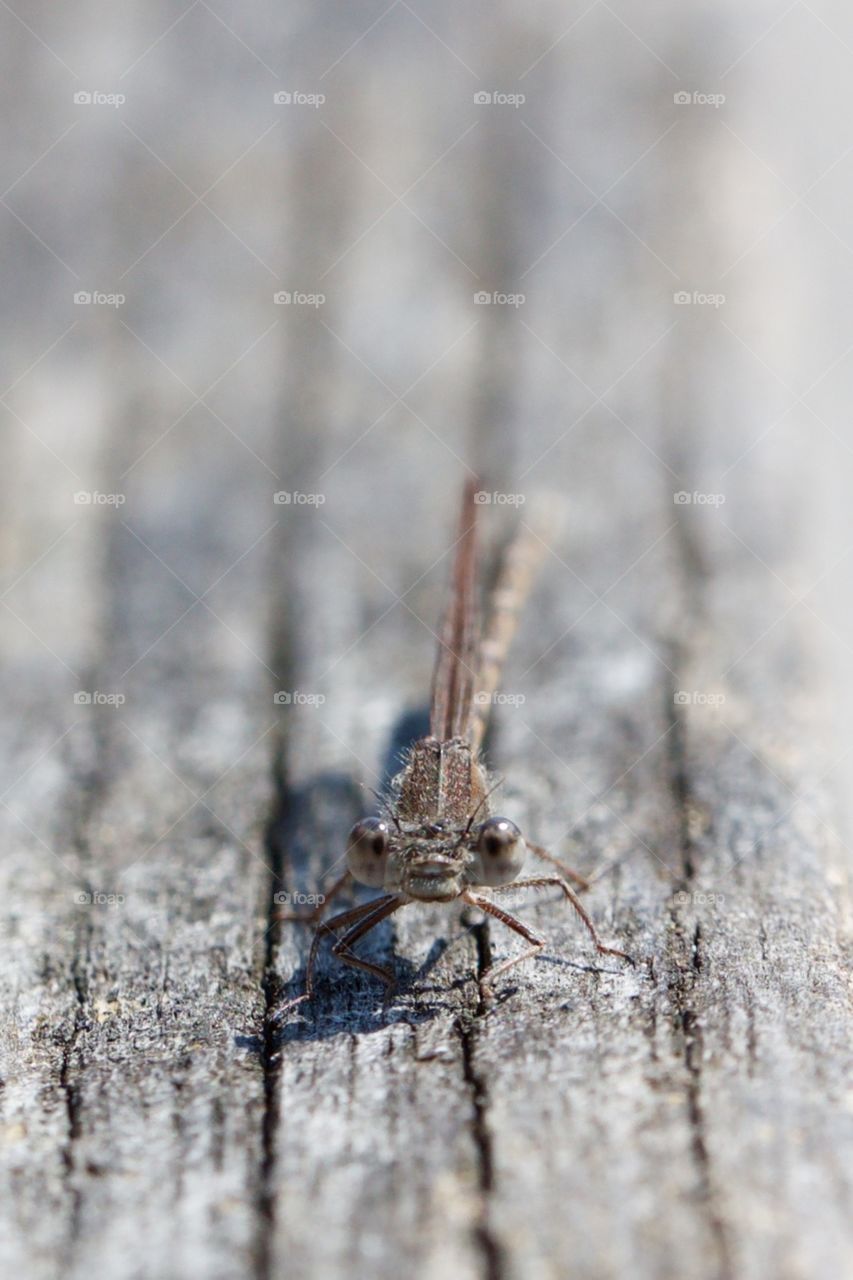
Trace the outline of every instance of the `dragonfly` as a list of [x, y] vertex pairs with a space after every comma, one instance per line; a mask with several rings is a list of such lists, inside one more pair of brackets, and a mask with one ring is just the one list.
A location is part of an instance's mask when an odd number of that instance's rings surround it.
[[[346, 869], [310, 914], [278, 913], [279, 920], [309, 920], [317, 925], [308, 960], [304, 993], [282, 1006], [276, 1020], [314, 995], [314, 970], [322, 940], [332, 937], [335, 958], [383, 982], [388, 1001], [397, 989], [394, 971], [358, 954], [353, 947], [377, 926], [406, 906], [463, 903], [500, 922], [526, 942], [525, 950], [486, 967], [479, 975], [480, 998], [487, 1001], [496, 980], [510, 969], [542, 952], [547, 940], [506, 908], [506, 899], [525, 890], [557, 889], [582, 920], [599, 954], [635, 963], [627, 953], [603, 944], [593, 922], [569, 882], [584, 890], [590, 883], [539, 844], [525, 838], [513, 820], [490, 812], [489, 800], [499, 784], [492, 781], [480, 751], [505, 660], [546, 544], [533, 528], [524, 524], [507, 548], [491, 596], [486, 626], [479, 623], [477, 515], [484, 501], [476, 479], [465, 484], [454, 551], [449, 598], [440, 629], [431, 688], [429, 734], [414, 742], [386, 794], [377, 794], [378, 812], [355, 823], [346, 844]], [[381, 895], [323, 921], [319, 918], [329, 900], [353, 882], [381, 891]], [[529, 854], [549, 865], [549, 873], [521, 877]]]

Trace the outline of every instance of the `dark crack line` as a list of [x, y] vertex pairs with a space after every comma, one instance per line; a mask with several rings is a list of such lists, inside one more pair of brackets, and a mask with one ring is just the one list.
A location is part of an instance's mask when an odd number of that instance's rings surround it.
[[[687, 1074], [686, 1106], [691, 1132], [691, 1149], [710, 1235], [714, 1245], [718, 1280], [729, 1280], [733, 1275], [730, 1247], [725, 1222], [719, 1209], [707, 1132], [707, 1123], [703, 1102], [703, 1036], [693, 994], [702, 972], [702, 928], [697, 921], [689, 942], [679, 908], [674, 900], [670, 912], [677, 941], [673, 958], [674, 970], [669, 984], [676, 1015], [676, 1025], [683, 1047], [683, 1059]], [[670, 786], [679, 821], [679, 837], [682, 872], [679, 889], [690, 895], [697, 876], [696, 852], [690, 828], [691, 793], [685, 723], [675, 698], [679, 687], [678, 674], [666, 688], [666, 716], [671, 726], [668, 739], [670, 758]], [[685, 652], [683, 646], [674, 646], [671, 665], [676, 674], [685, 668]], [[695, 556], [685, 556], [686, 570], [692, 571]]]
[[[494, 1161], [494, 1146], [488, 1118], [489, 1106], [489, 1094], [486, 1079], [476, 1068], [476, 1046], [479, 1029], [478, 1024], [487, 1011], [483, 996], [479, 995], [477, 1008], [473, 1016], [464, 1016], [457, 1021], [456, 1028], [460, 1041], [462, 1056], [463, 1078], [471, 1099], [472, 1111], [471, 1132], [477, 1159], [479, 1205], [474, 1231], [474, 1238], [483, 1260], [483, 1280], [503, 1280], [508, 1270], [505, 1248], [496, 1237], [490, 1222], [490, 1201], [495, 1184]], [[491, 962], [491, 947], [488, 921], [484, 921], [470, 927], [477, 946], [477, 981]]]
[[284, 856], [280, 830], [290, 808], [290, 793], [285, 778], [283, 751], [280, 747], [273, 769], [275, 793], [266, 831], [266, 853], [273, 874], [270, 879], [265, 938], [262, 987], [264, 999], [261, 1063], [263, 1078], [263, 1108], [260, 1145], [260, 1163], [256, 1201], [258, 1225], [253, 1252], [255, 1280], [271, 1280], [273, 1260], [273, 1239], [276, 1216], [275, 1170], [277, 1137], [280, 1121], [280, 1059], [277, 1033], [273, 1019], [281, 996], [275, 965], [281, 926], [277, 918], [276, 892], [283, 880]]
[[73, 1184], [76, 1167], [76, 1146], [82, 1132], [83, 1104], [80, 1089], [73, 1079], [73, 1058], [76, 1047], [85, 1025], [87, 996], [85, 980], [80, 961], [75, 957], [72, 973], [72, 981], [76, 999], [74, 1022], [69, 1035], [62, 1044], [62, 1054], [59, 1073], [59, 1086], [64, 1099], [67, 1123], [67, 1137], [61, 1151], [64, 1178], [70, 1200], [68, 1244], [71, 1250], [80, 1236], [83, 1198], [81, 1189]]

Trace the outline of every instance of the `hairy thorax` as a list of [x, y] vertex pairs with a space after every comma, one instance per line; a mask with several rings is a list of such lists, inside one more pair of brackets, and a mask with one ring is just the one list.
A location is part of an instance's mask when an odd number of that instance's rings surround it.
[[413, 899], [447, 903], [457, 897], [471, 881], [469, 875], [474, 858], [466, 839], [470, 831], [472, 813], [486, 818], [486, 776], [466, 739], [453, 738], [443, 742], [428, 736], [414, 744], [403, 770], [395, 780], [392, 804], [396, 814], [398, 829], [392, 833], [385, 884], [387, 892], [400, 892]]

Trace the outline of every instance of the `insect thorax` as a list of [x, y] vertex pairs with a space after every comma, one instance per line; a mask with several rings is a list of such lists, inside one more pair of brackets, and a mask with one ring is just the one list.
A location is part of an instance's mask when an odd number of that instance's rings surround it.
[[[401, 821], [408, 822], [441, 820], [451, 826], [464, 825], [483, 800], [486, 793], [486, 780], [483, 768], [473, 754], [469, 742], [461, 737], [442, 741], [430, 736], [417, 741], [412, 747], [404, 768], [394, 781], [396, 811]], [[485, 818], [487, 811], [484, 804], [480, 811]]]

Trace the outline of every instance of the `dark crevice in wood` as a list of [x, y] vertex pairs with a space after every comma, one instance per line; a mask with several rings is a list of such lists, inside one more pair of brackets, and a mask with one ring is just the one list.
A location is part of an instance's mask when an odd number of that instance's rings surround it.
[[[476, 1013], [464, 1015], [456, 1020], [455, 1029], [460, 1041], [463, 1080], [471, 1100], [471, 1136], [477, 1159], [477, 1178], [480, 1201], [473, 1228], [477, 1248], [482, 1258], [484, 1280], [501, 1280], [507, 1273], [505, 1250], [495, 1236], [490, 1225], [489, 1202], [495, 1185], [493, 1141], [488, 1119], [489, 1103], [488, 1087], [484, 1075], [475, 1067], [476, 1047], [480, 1019], [486, 1015], [487, 1009], [483, 996], [479, 991]], [[475, 941], [477, 952], [477, 981], [491, 964], [491, 940], [488, 920], [484, 919], [468, 927]]]
[[697, 923], [692, 937], [689, 966], [678, 969], [679, 977], [674, 987], [674, 993], [679, 1014], [684, 1050], [684, 1059], [688, 1074], [687, 1107], [692, 1136], [692, 1149], [703, 1200], [706, 1207], [708, 1225], [716, 1249], [717, 1273], [721, 1280], [727, 1280], [734, 1275], [725, 1225], [721, 1214], [716, 1206], [716, 1195], [713, 1182], [712, 1163], [707, 1141], [707, 1127], [702, 1098], [703, 1036], [697, 1012], [691, 1006], [690, 997], [702, 970], [701, 941], [701, 926]]
[[261, 1129], [260, 1165], [257, 1194], [257, 1231], [253, 1252], [254, 1277], [258, 1280], [269, 1280], [272, 1273], [272, 1244], [276, 1205], [275, 1178], [276, 1145], [280, 1119], [278, 1039], [273, 1017], [280, 1001], [280, 984], [275, 969], [275, 959], [281, 926], [277, 918], [276, 890], [283, 881], [284, 859], [281, 831], [291, 809], [291, 793], [286, 779], [283, 750], [280, 743], [273, 767], [274, 796], [272, 810], [267, 823], [265, 845], [271, 870], [264, 949], [263, 974], [264, 1016], [262, 1036], [261, 1063], [263, 1075], [264, 1102]]
[[185, 1080], [181, 1077], [174, 1077], [171, 1081], [174, 1099], [171, 1119], [177, 1145], [182, 1154], [177, 1163], [177, 1171], [175, 1181], [175, 1193], [176, 1199], [180, 1199], [184, 1189], [184, 1178], [185, 1160], [188, 1153], [187, 1133], [184, 1117], [182, 1096]]
[[[262, 988], [264, 1005], [260, 1055], [263, 1078], [263, 1111], [261, 1125], [259, 1166], [257, 1174], [255, 1239], [251, 1248], [254, 1280], [270, 1280], [274, 1266], [274, 1232], [276, 1217], [276, 1158], [281, 1116], [280, 1091], [281, 1050], [280, 1031], [273, 1020], [282, 998], [281, 983], [275, 964], [283, 926], [277, 917], [276, 893], [285, 885], [289, 869], [287, 834], [291, 826], [295, 799], [288, 773], [283, 723], [276, 732], [271, 768], [272, 793], [264, 833], [265, 858], [270, 868], [264, 939]], [[294, 619], [289, 603], [294, 597], [295, 549], [282, 529], [276, 535], [269, 573], [271, 595], [275, 603], [269, 614], [269, 632], [266, 644], [268, 666], [275, 671], [281, 688], [295, 688]], [[278, 468], [284, 475], [287, 453], [284, 438], [279, 444]]]
[[[494, 1158], [492, 1138], [488, 1120], [489, 1099], [487, 1084], [475, 1064], [476, 1026], [477, 1018], [458, 1021], [457, 1026], [462, 1052], [463, 1077], [470, 1094], [472, 1106], [472, 1135], [478, 1162], [478, 1185], [480, 1204], [474, 1227], [474, 1236], [483, 1260], [483, 1280], [501, 1280], [507, 1273], [505, 1250], [494, 1234], [490, 1225], [489, 1202], [494, 1186]], [[475, 934], [489, 926], [475, 926]], [[488, 955], [488, 942], [486, 938], [486, 952]], [[481, 941], [478, 935], [478, 952]]]
[[[270, 1280], [275, 1267], [276, 1179], [277, 1144], [281, 1123], [280, 1079], [281, 1067], [281, 1030], [273, 1019], [282, 999], [282, 984], [275, 964], [283, 929], [275, 894], [292, 881], [293, 865], [288, 851], [299, 799], [289, 777], [286, 738], [282, 722], [277, 734], [272, 768], [273, 794], [265, 831], [266, 860], [271, 869], [265, 929], [262, 984], [264, 1004], [261, 1057], [264, 1097], [256, 1203], [257, 1221], [252, 1251], [254, 1280]], [[288, 394], [280, 407], [281, 431], [275, 436], [272, 460], [283, 487], [314, 491], [323, 470], [319, 450], [326, 414], [324, 399], [334, 340], [316, 325], [310, 339], [284, 337], [283, 361], [293, 363]], [[266, 659], [281, 689], [296, 688], [298, 620], [291, 603], [299, 598], [299, 556], [304, 526], [282, 523], [274, 538], [269, 574], [272, 601]], [[326, 152], [302, 145], [295, 153], [293, 189], [298, 194], [294, 210], [294, 260], [311, 262], [315, 244], [336, 244], [339, 238], [328, 229], [325, 221], [342, 216], [346, 201], [340, 201], [333, 210], [315, 207], [314, 200], [324, 189]]]
[[[687, 1074], [686, 1107], [691, 1133], [691, 1150], [710, 1237], [714, 1244], [717, 1280], [728, 1280], [733, 1274], [730, 1248], [725, 1223], [719, 1208], [707, 1136], [707, 1126], [703, 1103], [703, 1042], [700, 1019], [693, 996], [702, 974], [701, 927], [697, 920], [689, 939], [681, 911], [674, 897], [670, 911], [675, 939], [671, 959], [670, 993], [675, 1013], [675, 1025]], [[668, 741], [671, 792], [677, 815], [681, 869], [678, 890], [689, 896], [693, 891], [697, 875], [696, 853], [690, 827], [692, 797], [685, 718], [675, 696], [682, 686], [679, 674], [687, 669], [688, 643], [683, 637], [673, 643], [669, 665], [676, 675], [665, 684], [665, 714], [671, 726]], [[700, 560], [698, 551], [684, 532], [686, 526], [679, 524], [683, 574], [686, 585], [682, 606], [693, 621], [702, 611], [701, 585], [696, 576]]]
[[87, 1000], [86, 984], [78, 949], [73, 966], [71, 977], [76, 999], [73, 1025], [67, 1037], [62, 1043], [62, 1053], [59, 1074], [59, 1085], [64, 1099], [67, 1123], [66, 1138], [61, 1155], [65, 1181], [70, 1202], [68, 1236], [68, 1247], [72, 1249], [80, 1234], [82, 1206], [82, 1192], [73, 1183], [76, 1161], [76, 1145], [82, 1133], [82, 1100], [79, 1088], [72, 1078], [72, 1060], [86, 1021], [85, 1009]]
[[[271, 1280], [275, 1268], [276, 1178], [277, 1143], [281, 1124], [280, 1080], [281, 1064], [281, 1036], [273, 1018], [282, 1000], [281, 982], [275, 965], [283, 923], [277, 919], [276, 893], [287, 883], [293, 870], [287, 850], [298, 800], [289, 776], [284, 728], [278, 730], [272, 768], [273, 794], [265, 831], [266, 860], [271, 868], [264, 940], [262, 991], [264, 1000], [261, 1058], [264, 1096], [256, 1202], [256, 1235], [251, 1248], [254, 1280]], [[310, 340], [284, 338], [283, 356], [286, 362], [299, 355], [286, 398], [280, 406], [283, 427], [274, 442], [273, 463], [283, 485], [308, 492], [316, 489], [323, 469], [318, 450], [326, 417], [324, 398], [334, 341], [317, 327]], [[300, 527], [281, 526], [274, 539], [269, 581], [272, 600], [266, 661], [282, 689], [296, 688], [296, 639], [299, 623], [290, 604], [298, 598]], [[326, 152], [306, 145], [296, 151], [293, 189], [298, 195], [294, 211], [294, 260], [312, 261], [315, 244], [336, 244], [341, 236], [335, 220], [343, 217], [347, 202], [341, 199], [332, 209], [315, 207], [316, 193], [325, 191]]]
[[[689, 825], [690, 793], [687, 759], [686, 728], [684, 718], [675, 699], [680, 687], [678, 676], [671, 683], [667, 683], [665, 713], [670, 729], [666, 739], [669, 756], [670, 787], [675, 805], [678, 823], [679, 853], [681, 864], [681, 888], [686, 890], [695, 877], [696, 869], [694, 862], [693, 843]], [[684, 668], [683, 652], [680, 646], [674, 645], [671, 650], [670, 665], [674, 671], [678, 672]]]

